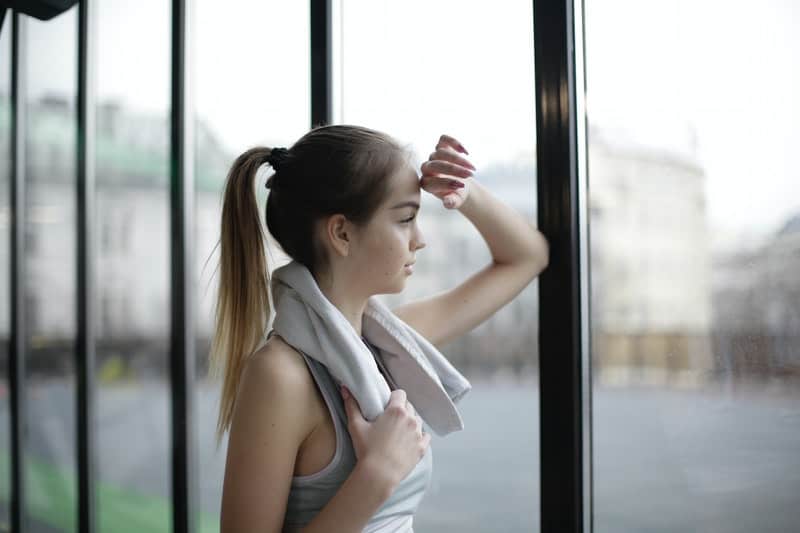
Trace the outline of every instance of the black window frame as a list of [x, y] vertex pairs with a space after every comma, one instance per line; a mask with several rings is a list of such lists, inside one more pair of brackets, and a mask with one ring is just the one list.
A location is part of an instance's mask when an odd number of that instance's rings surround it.
[[[583, 0], [539, 1], [533, 1], [536, 124], [538, 226], [550, 242], [550, 263], [539, 279], [541, 529], [542, 533], [592, 531], [591, 375], [588, 330], [589, 300], [585, 89], [583, 19]], [[195, 339], [194, 302], [191, 289], [193, 246], [192, 235], [194, 186], [192, 128], [187, 59], [189, 32], [186, 0], [172, 0], [170, 148], [171, 296], [170, 370], [173, 531], [195, 532], [197, 490], [193, 387], [195, 371]], [[95, 37], [92, 1], [78, 1], [77, 174], [77, 298], [76, 377], [78, 497], [78, 531], [91, 533], [96, 530], [95, 475], [97, 460], [95, 414], [95, 266], [95, 239], [94, 96], [93, 80]], [[25, 57], [23, 13], [11, 8], [3, 31], [11, 31], [11, 190], [10, 288], [11, 329], [8, 372], [10, 382], [11, 488], [11, 530], [27, 532], [24, 495], [25, 436], [21, 430], [25, 420], [25, 305], [22, 297], [25, 188], [24, 105], [20, 105], [26, 82], [21, 64]], [[332, 0], [310, 0], [311, 127], [332, 122]]]

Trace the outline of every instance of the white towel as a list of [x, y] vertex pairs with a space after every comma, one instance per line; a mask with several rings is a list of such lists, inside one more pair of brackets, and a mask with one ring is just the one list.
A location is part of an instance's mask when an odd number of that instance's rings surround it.
[[[273, 271], [270, 283], [275, 311], [273, 330], [289, 344], [325, 365], [337, 384], [344, 384], [356, 399], [365, 418], [371, 421], [383, 412], [389, 400], [391, 392], [379, 369], [374, 357], [353, 326], [322, 292], [307, 267], [295, 260]], [[440, 436], [463, 429], [463, 421], [455, 405], [471, 388], [471, 384], [445, 357], [441, 352], [373, 296], [368, 299], [362, 323], [362, 336], [378, 349], [380, 360], [397, 388], [403, 389], [417, 412], [433, 431]]]

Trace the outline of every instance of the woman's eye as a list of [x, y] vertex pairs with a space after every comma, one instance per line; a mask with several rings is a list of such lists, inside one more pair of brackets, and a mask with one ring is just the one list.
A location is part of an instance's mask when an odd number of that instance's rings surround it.
[[414, 219], [416, 215], [413, 216], [407, 219], [401, 221], [401, 222], [406, 223], [408, 223]]

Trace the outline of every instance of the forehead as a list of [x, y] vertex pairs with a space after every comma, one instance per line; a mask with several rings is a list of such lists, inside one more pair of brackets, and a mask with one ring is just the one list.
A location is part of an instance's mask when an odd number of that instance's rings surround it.
[[410, 166], [404, 166], [390, 177], [389, 208], [401, 201], [419, 199], [420, 189], [419, 176], [414, 168]]

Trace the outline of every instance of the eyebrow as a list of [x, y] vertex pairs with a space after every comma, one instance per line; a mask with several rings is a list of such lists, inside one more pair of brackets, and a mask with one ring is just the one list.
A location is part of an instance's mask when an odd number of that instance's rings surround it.
[[397, 209], [407, 207], [413, 207], [419, 210], [420, 206], [417, 202], [411, 201], [406, 201], [391, 207], [391, 209]]

